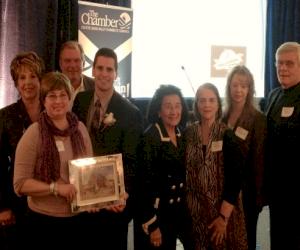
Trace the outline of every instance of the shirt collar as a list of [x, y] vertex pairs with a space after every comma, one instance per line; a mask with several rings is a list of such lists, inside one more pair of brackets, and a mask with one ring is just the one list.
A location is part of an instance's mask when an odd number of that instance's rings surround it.
[[74, 89], [75, 88], [71, 85], [72, 94], [73, 100], [75, 99], [76, 95], [80, 92], [81, 92], [85, 90], [83, 81], [83, 77], [81, 77], [81, 82], [78, 88]]
[[95, 106], [97, 100], [99, 99], [101, 104], [101, 109], [106, 112], [106, 111], [111, 100], [113, 95], [114, 95], [114, 92], [113, 92], [111, 97], [107, 100], [106, 101], [102, 99], [98, 98], [97, 93], [96, 95], [96, 91], [94, 91], [93, 102]]
[[[165, 128], [162, 123], [163, 122], [157, 122], [156, 124], [155, 122], [155, 127], [156, 127], [159, 133], [161, 141], [167, 142], [171, 141], [170, 137], [169, 137], [167, 132]], [[176, 136], [179, 137], [181, 136], [181, 133], [178, 127], [174, 128], [176, 129]]]

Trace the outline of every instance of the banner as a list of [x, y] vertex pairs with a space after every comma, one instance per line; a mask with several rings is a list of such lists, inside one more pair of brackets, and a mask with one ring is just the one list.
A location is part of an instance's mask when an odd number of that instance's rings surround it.
[[125, 97], [131, 97], [131, 76], [132, 54], [132, 29], [133, 13], [132, 9], [122, 7], [107, 5], [92, 3], [91, 2], [79, 1], [78, 40], [83, 47], [85, 54], [85, 59], [84, 74], [92, 77], [92, 68], [94, 57], [99, 48], [106, 47], [111, 48], [116, 52], [118, 59], [118, 76], [114, 85], [116, 90]]

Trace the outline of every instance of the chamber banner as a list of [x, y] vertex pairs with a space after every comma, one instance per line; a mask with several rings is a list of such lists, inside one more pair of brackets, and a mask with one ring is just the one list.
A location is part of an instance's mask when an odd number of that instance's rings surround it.
[[84, 68], [84, 74], [92, 77], [92, 66], [95, 54], [96, 54], [97, 50], [103, 47], [107, 47], [113, 49], [116, 53], [118, 57], [118, 61], [119, 65], [118, 70], [118, 77], [115, 82], [115, 89], [125, 97], [131, 97], [131, 76], [132, 54], [132, 33], [133, 11], [129, 8], [92, 3], [91, 2], [79, 1], [78, 40], [83, 47], [85, 54], [85, 58], [86, 60]]

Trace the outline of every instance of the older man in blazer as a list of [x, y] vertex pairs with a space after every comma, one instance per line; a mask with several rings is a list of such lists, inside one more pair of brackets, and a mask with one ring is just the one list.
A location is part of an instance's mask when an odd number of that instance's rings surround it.
[[81, 120], [86, 124], [90, 134], [93, 146], [94, 154], [96, 156], [119, 153], [122, 153], [125, 181], [125, 189], [129, 196], [126, 203], [126, 207], [117, 207], [108, 210], [104, 209], [94, 214], [82, 214], [85, 225], [92, 230], [87, 230], [87, 235], [92, 235], [89, 240], [92, 246], [99, 244], [105, 249], [127, 249], [127, 236], [128, 224], [132, 217], [132, 206], [133, 190], [136, 165], [136, 151], [143, 128], [143, 119], [139, 109], [114, 90], [113, 83], [117, 76], [118, 63], [116, 55], [114, 51], [108, 48], [102, 48], [96, 53], [93, 66], [93, 74], [95, 81], [95, 90], [78, 93], [74, 101], [73, 110]]
[[59, 63], [61, 71], [64, 74], [68, 77], [71, 83], [72, 89], [72, 99], [74, 100], [75, 96], [80, 92], [87, 90], [94, 90], [94, 79], [87, 76], [82, 73], [85, 61], [83, 47], [76, 41], [71, 40], [67, 41], [61, 45], [59, 55]]

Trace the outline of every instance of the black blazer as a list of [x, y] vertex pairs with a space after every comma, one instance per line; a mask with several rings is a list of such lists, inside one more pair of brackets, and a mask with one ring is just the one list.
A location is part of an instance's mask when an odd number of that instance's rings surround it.
[[94, 90], [95, 86], [94, 79], [85, 75], [83, 75], [83, 81], [84, 89], [87, 90]]
[[[162, 122], [160, 120], [158, 123], [152, 124], [146, 129], [140, 143], [138, 156], [139, 160], [138, 178], [137, 179], [139, 187], [138, 194], [139, 206], [143, 209], [139, 209], [139, 214], [142, 224], [148, 221], [156, 215], [160, 221], [159, 217], [168, 214], [171, 216], [173, 210], [179, 212], [174, 207], [181, 205], [185, 202], [185, 185], [186, 173], [184, 157], [185, 151], [182, 135], [181, 134], [179, 128], [177, 128], [177, 147], [175, 147], [171, 141], [167, 132]], [[158, 197], [159, 200], [158, 208], [153, 207]], [[150, 231], [160, 224], [157, 222]], [[182, 216], [184, 214], [177, 214], [176, 217]]]
[[[115, 91], [110, 101], [106, 112], [108, 113], [112, 112], [116, 121], [112, 126], [108, 126], [103, 129], [103, 125], [101, 125], [98, 131], [94, 133], [90, 132], [90, 136], [92, 141], [94, 154], [96, 156], [119, 153], [122, 153], [123, 164], [124, 168], [125, 186], [126, 192], [130, 194], [133, 188], [134, 178], [136, 171], [136, 152], [138, 143], [143, 130], [143, 121], [141, 113], [136, 106], [135, 106]], [[72, 111], [76, 114], [81, 121], [87, 124], [88, 113], [91, 103], [93, 106], [93, 101], [94, 91], [85, 91], [77, 94], [76, 98], [75, 98]]]

